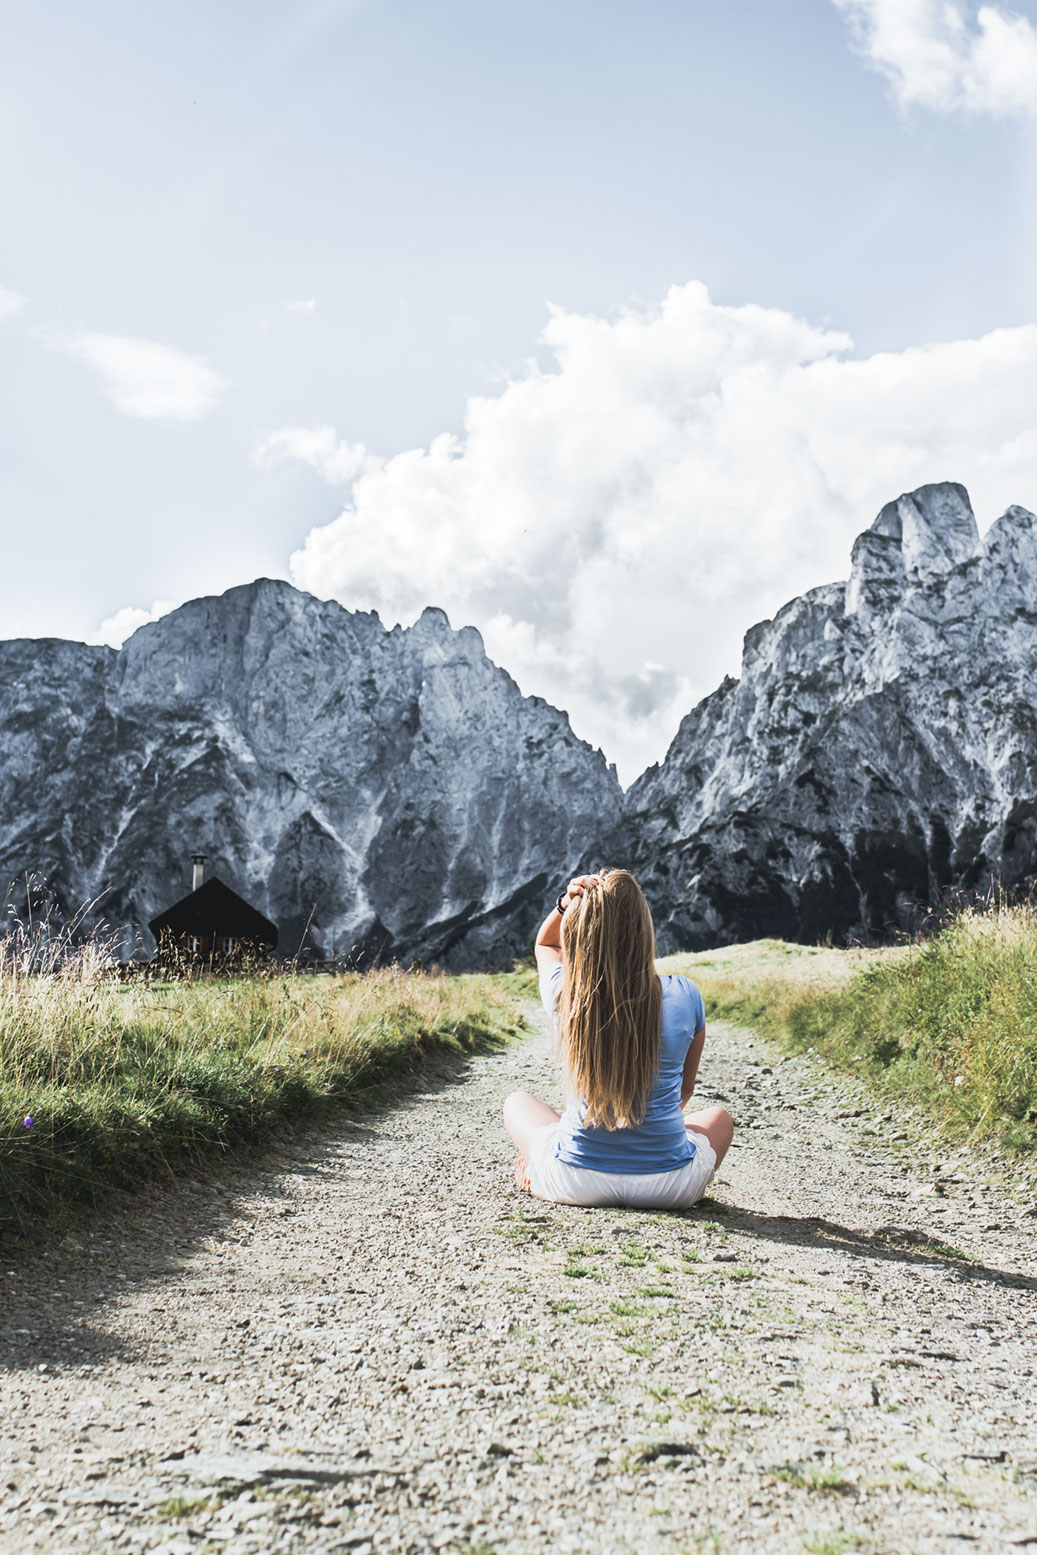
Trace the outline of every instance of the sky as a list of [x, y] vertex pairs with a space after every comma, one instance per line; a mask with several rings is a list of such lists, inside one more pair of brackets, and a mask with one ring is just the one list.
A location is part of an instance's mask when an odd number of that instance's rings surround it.
[[603, 749], [626, 783], [663, 755], [682, 715], [738, 666], [744, 631], [804, 589], [847, 576], [851, 542], [887, 500], [930, 480], [966, 483], [982, 530], [1012, 501], [1037, 509], [1037, 0], [1011, 8], [946, 0], [448, 0], [178, 0], [178, 4], [0, 2], [0, 635], [111, 641], [184, 600], [268, 575], [408, 625], [429, 603], [482, 632], [488, 651], [523, 687], [568, 710], [577, 733]]

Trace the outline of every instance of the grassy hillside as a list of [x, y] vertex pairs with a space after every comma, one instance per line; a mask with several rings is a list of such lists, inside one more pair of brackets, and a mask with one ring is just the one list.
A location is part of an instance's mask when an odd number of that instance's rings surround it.
[[1013, 1150], [1030, 1151], [1037, 1145], [1037, 912], [1030, 908], [1009, 908], [985, 913], [963, 913], [947, 929], [925, 943], [880, 951], [844, 951], [764, 941], [696, 955], [671, 957], [660, 964], [664, 971], [684, 971], [701, 985], [711, 1017], [751, 1025], [796, 1050], [811, 1048], [907, 1101], [921, 1104], [962, 1133], [995, 1139]]
[[75, 1202], [98, 1202], [112, 1186], [132, 1188], [208, 1156], [258, 1143], [290, 1119], [310, 1119], [329, 1106], [356, 1101], [419, 1066], [430, 1053], [465, 1052], [506, 1040], [521, 1024], [517, 981], [504, 977], [444, 977], [392, 970], [334, 977], [272, 974], [243, 978], [121, 983], [88, 955], [53, 971], [26, 974], [12, 958], [0, 965], [0, 1227], [16, 1227]]

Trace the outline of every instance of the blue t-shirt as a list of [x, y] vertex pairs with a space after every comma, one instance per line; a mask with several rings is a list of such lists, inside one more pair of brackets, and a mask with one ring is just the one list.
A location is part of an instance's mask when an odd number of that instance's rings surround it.
[[[705, 1010], [702, 995], [693, 981], [675, 974], [662, 978], [662, 1025], [660, 1070], [649, 1096], [643, 1122], [632, 1127], [609, 1130], [585, 1125], [586, 1102], [572, 1102], [563, 1114], [555, 1154], [563, 1164], [600, 1171], [638, 1175], [674, 1170], [690, 1162], [696, 1151], [685, 1130], [681, 1105], [681, 1087], [684, 1064], [695, 1034], [705, 1027]], [[540, 976], [540, 993], [546, 1009], [556, 1023], [563, 970], [560, 962], [545, 969]]]

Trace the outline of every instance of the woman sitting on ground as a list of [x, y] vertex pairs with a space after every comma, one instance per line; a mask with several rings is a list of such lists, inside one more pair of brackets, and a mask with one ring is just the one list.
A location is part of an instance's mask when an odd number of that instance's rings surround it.
[[726, 1109], [717, 1106], [685, 1116], [682, 1111], [693, 1092], [705, 1037], [705, 1006], [696, 984], [681, 976], [658, 977], [655, 970], [655, 938], [649, 906], [633, 875], [619, 868], [573, 879], [538, 932], [536, 950], [542, 999], [556, 1023], [571, 1101], [563, 1115], [525, 1091], [513, 1093], [504, 1104], [504, 1123], [520, 1154], [515, 1173], [519, 1187], [543, 1199], [570, 1204], [668, 1208], [692, 1206], [703, 1195], [731, 1142], [734, 1124]]

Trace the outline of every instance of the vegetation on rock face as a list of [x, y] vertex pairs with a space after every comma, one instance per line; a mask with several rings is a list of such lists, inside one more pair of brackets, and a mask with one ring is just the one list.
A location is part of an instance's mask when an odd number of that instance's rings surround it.
[[213, 1155], [262, 1142], [288, 1120], [310, 1120], [330, 1106], [370, 1098], [388, 1079], [417, 1069], [430, 1055], [468, 1052], [506, 1040], [521, 1025], [516, 978], [480, 976], [447, 977], [394, 969], [339, 976], [301, 975], [275, 970], [232, 978], [120, 981], [89, 948], [47, 971], [30, 971], [0, 947], [0, 1228], [13, 1229], [70, 1203], [99, 1203], [111, 1187], [132, 1188]]
[[811, 1048], [841, 1067], [850, 1069], [909, 1102], [921, 1104], [959, 1130], [1024, 1151], [1037, 1146], [1037, 911], [1028, 907], [1004, 907], [986, 912], [964, 911], [930, 941], [883, 951], [843, 951], [766, 941], [664, 961], [662, 970], [687, 972], [701, 983], [711, 1017], [751, 1025], [796, 1050]]

